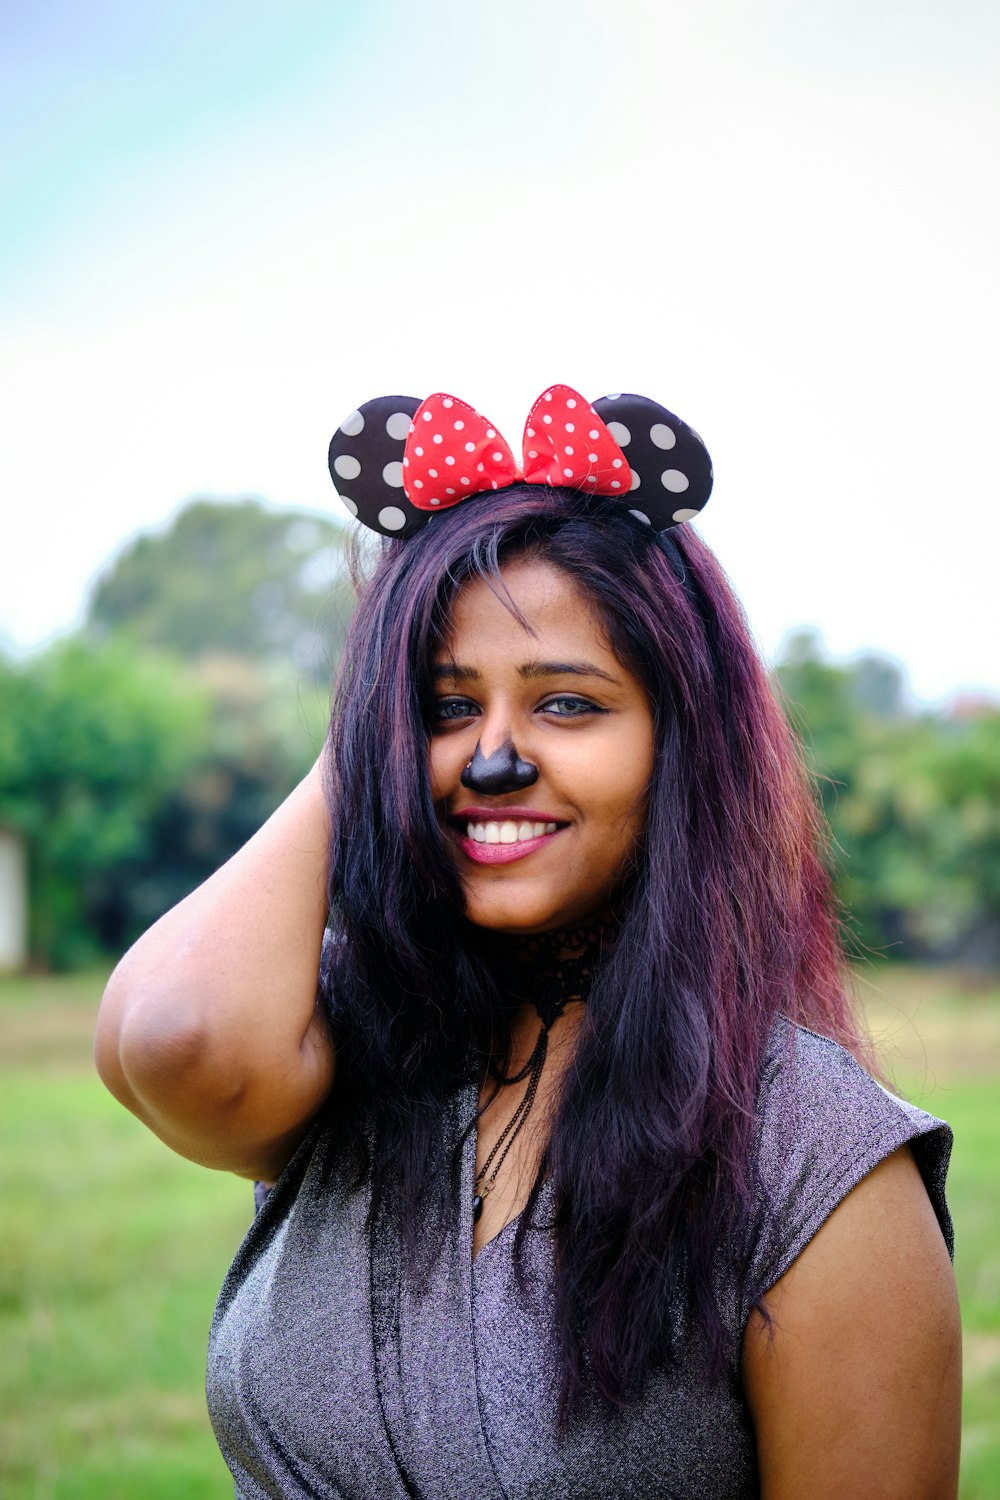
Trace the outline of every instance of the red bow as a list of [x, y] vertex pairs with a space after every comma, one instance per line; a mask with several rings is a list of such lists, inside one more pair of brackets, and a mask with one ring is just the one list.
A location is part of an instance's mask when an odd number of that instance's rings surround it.
[[426, 398], [415, 413], [405, 447], [402, 482], [408, 498], [417, 509], [430, 511], [450, 507], [473, 493], [504, 488], [518, 482], [571, 488], [607, 495], [625, 494], [632, 488], [633, 475], [619, 445], [586, 399], [567, 385], [553, 385], [539, 397], [528, 416], [523, 437], [523, 467], [519, 468], [505, 439], [483, 416], [458, 398], [440, 392]]

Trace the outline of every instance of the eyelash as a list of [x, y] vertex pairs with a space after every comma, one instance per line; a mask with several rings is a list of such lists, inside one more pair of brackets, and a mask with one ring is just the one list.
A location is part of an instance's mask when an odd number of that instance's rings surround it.
[[[466, 698], [452, 697], [438, 700], [431, 706], [431, 722], [439, 724], [458, 722], [478, 716], [478, 705]], [[608, 711], [580, 695], [562, 693], [548, 698], [539, 707], [541, 711], [550, 712], [557, 704], [572, 705], [570, 712], [555, 713], [554, 717], [563, 719], [582, 718], [590, 714], [603, 714]]]
[[551, 710], [555, 704], [560, 703], [573, 705], [573, 712], [558, 715], [558, 717], [582, 717], [590, 713], [605, 713], [605, 710], [584, 697], [573, 694], [559, 694], [550, 699], [543, 705], [546, 710]]

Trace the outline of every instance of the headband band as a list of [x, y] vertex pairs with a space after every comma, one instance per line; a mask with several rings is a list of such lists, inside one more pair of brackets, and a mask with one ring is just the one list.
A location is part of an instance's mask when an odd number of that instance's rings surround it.
[[390, 395], [367, 402], [342, 422], [330, 442], [329, 463], [332, 480], [347, 509], [369, 528], [389, 537], [409, 537], [437, 514], [468, 499], [521, 483], [548, 485], [621, 498], [633, 515], [660, 532], [693, 518], [707, 503], [713, 483], [711, 459], [699, 435], [669, 410], [646, 397], [627, 394], [608, 395], [591, 404], [569, 386], [555, 384], [537, 399], [525, 423], [520, 465], [497, 428], [464, 401], [441, 392], [424, 399]]

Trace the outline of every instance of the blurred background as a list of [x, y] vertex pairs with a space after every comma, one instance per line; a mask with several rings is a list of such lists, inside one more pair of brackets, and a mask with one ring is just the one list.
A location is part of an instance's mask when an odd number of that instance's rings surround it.
[[716, 489], [699, 527], [729, 570], [821, 783], [859, 989], [900, 1089], [957, 1126], [952, 1188], [966, 1329], [965, 1500], [1000, 1493], [1000, 1122], [1000, 655], [996, 648], [997, 489], [1000, 10], [979, 0], [812, 0], [675, 1], [511, 0], [489, 10], [443, 0], [358, 3], [41, 0], [0, 15], [3, 235], [0, 245], [0, 1206], [0, 1493], [19, 1499], [215, 1497], [232, 1491], [206, 1422], [200, 1375], [212, 1302], [251, 1212], [247, 1186], [175, 1159], [102, 1092], [89, 1063], [94, 1010], [115, 955], [249, 836], [317, 755], [352, 596], [345, 561], [346, 519], [325, 473], [327, 439], [345, 414], [374, 395], [454, 390], [516, 439], [537, 392], [565, 380], [593, 398], [621, 388], [651, 394], [699, 428], [715, 458]]

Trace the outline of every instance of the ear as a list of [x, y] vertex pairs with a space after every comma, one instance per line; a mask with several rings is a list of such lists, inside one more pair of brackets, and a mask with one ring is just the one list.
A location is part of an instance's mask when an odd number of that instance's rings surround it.
[[712, 489], [713, 475], [710, 455], [698, 434], [677, 416], [649, 398], [632, 394], [619, 394], [602, 397], [592, 404], [623, 452], [632, 471], [632, 488], [622, 498], [633, 512], [659, 532], [694, 518], [706, 504]]
[[403, 457], [413, 418], [421, 403], [419, 398], [400, 396], [384, 396], [365, 403], [342, 422], [331, 440], [329, 448], [329, 469], [335, 487], [345, 506], [362, 524], [383, 535], [396, 538], [407, 537], [428, 523], [432, 516], [415, 508], [407, 498], [403, 486]]

